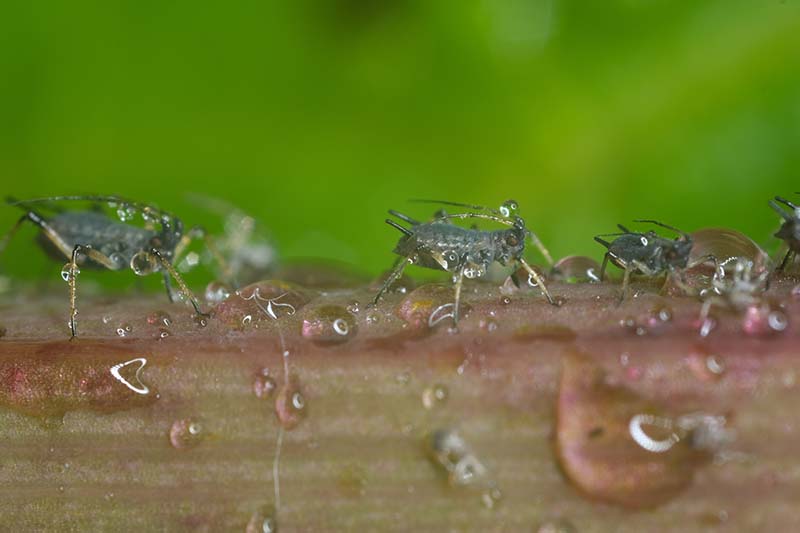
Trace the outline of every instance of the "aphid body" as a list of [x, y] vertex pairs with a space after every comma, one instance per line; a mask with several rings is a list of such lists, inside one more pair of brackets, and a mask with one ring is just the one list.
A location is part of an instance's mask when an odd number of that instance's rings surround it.
[[[26, 212], [0, 242], [0, 253], [4, 250], [8, 242], [24, 222], [31, 222], [40, 229], [39, 241], [48, 253], [56, 258], [65, 258], [69, 261], [62, 270], [62, 278], [70, 284], [70, 309], [69, 326], [72, 337], [77, 336], [76, 279], [81, 267], [102, 268], [115, 271], [130, 268], [136, 274], [142, 276], [161, 271], [171, 300], [172, 296], [170, 288], [170, 276], [177, 281], [181, 294], [193, 305], [197, 315], [203, 315], [195, 298], [173, 266], [174, 260], [201, 230], [197, 229], [185, 234], [182, 221], [173, 215], [149, 205], [130, 201], [114, 196], [62, 196], [21, 201], [9, 200], [9, 204], [22, 208]], [[115, 220], [98, 210], [72, 210], [54, 209], [54, 202], [81, 201], [103, 203], [116, 210], [120, 220]], [[129, 223], [138, 213], [145, 222], [142, 228]], [[33, 207], [54, 211], [52, 216], [46, 217]]]
[[[439, 211], [430, 222], [419, 222], [399, 212], [390, 210], [391, 215], [409, 224], [409, 229], [390, 219], [385, 221], [403, 233], [394, 250], [401, 258], [375, 298], [376, 303], [390, 285], [397, 279], [408, 264], [450, 272], [453, 276], [455, 287], [455, 300], [453, 306], [453, 319], [457, 324], [459, 316], [458, 311], [463, 278], [476, 278], [484, 276], [492, 263], [497, 262], [503, 265], [522, 265], [551, 304], [555, 303], [539, 274], [528, 265], [523, 256], [526, 238], [530, 236], [551, 264], [550, 255], [533, 233], [528, 230], [522, 218], [511, 213], [518, 205], [513, 201], [506, 201], [499, 211], [477, 206], [447, 202], [438, 202], [482, 211], [450, 214]], [[491, 230], [468, 229], [449, 223], [454, 219], [462, 219], [473, 218], [490, 220], [509, 226], [509, 229]]]
[[[606, 266], [609, 261], [624, 270], [623, 286], [620, 300], [625, 298], [628, 288], [631, 274], [641, 274], [652, 278], [667, 272], [668, 276], [678, 274], [682, 276], [684, 270], [711, 260], [716, 263], [716, 259], [710, 255], [698, 258], [690, 263], [689, 258], [693, 245], [693, 239], [690, 235], [675, 228], [654, 220], [637, 220], [634, 222], [654, 224], [674, 231], [680, 235], [674, 239], [665, 238], [652, 231], [634, 232], [622, 225], [618, 225], [622, 233], [595, 236], [595, 240], [607, 248], [601, 268], [600, 279], [604, 278]], [[616, 236], [610, 243], [601, 237]], [[680, 278], [678, 282], [686, 289]]]

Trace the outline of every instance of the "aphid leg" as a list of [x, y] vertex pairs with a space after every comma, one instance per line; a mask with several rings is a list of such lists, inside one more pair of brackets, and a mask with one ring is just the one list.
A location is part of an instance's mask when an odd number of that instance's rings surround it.
[[166, 260], [160, 252], [156, 249], [152, 249], [151, 254], [156, 257], [156, 258], [162, 266], [171, 276], [178, 283], [181, 293], [185, 299], [189, 300], [197, 315], [205, 317], [210, 316], [206, 313], [202, 312], [197, 300], [180, 275], [170, 262]]
[[47, 222], [41, 215], [33, 211], [29, 211], [19, 219], [15, 225], [9, 231], [0, 242], [0, 254], [4, 250], [7, 244], [14, 235], [19, 229], [23, 222], [29, 221], [39, 227], [47, 238], [63, 253], [65, 257], [69, 258], [72, 252], [71, 248]]
[[552, 257], [547, 249], [539, 239], [537, 235], [533, 231], [528, 231], [529, 234], [533, 243], [537, 248], [546, 260], [548, 262], [548, 266], [552, 267], [554, 263]]
[[626, 265], [624, 272], [622, 288], [618, 302], [620, 305], [625, 299], [628, 291], [630, 279], [631, 270], [630, 266]]
[[464, 269], [462, 266], [458, 271], [456, 275], [454, 298], [453, 317], [454, 324], [457, 326], [458, 325], [459, 317], [460, 299], [463, 282], [464, 274]]
[[89, 246], [81, 245], [75, 245], [70, 255], [69, 269], [66, 281], [69, 283], [69, 296], [70, 304], [69, 325], [72, 339], [77, 336], [77, 322], [76, 318], [78, 313], [76, 304], [77, 302], [77, 283], [76, 281], [79, 271], [77, 262], [78, 254], [83, 254], [88, 258], [110, 270], [119, 270], [117, 264], [104, 254], [93, 249]]
[[538, 273], [520, 256], [518, 259], [519, 262], [525, 269], [533, 279], [551, 305], [558, 305], [556, 301], [552, 297], [545, 285], [544, 281]]
[[603, 260], [600, 271], [599, 278], [602, 283], [604, 281], [604, 277], [607, 266], [609, 259], [610, 255], [608, 252], [604, 254]]
[[165, 288], [168, 298], [171, 303], [174, 303], [175, 299], [173, 293], [171, 282], [171, 278], [168, 271], [164, 271], [162, 274]]
[[794, 260], [795, 252], [791, 250], [788, 250], [782, 261], [779, 266], [774, 270], [777, 272], [783, 272], [787, 265], [791, 263]]
[[697, 258], [687, 263], [685, 269], [690, 269], [703, 264], [709, 261], [713, 261], [715, 274], [719, 277], [724, 277], [724, 272], [722, 264], [718, 260], [713, 254], [708, 254]]
[[389, 288], [402, 274], [404, 269], [408, 263], [410, 257], [400, 257], [395, 263], [392, 271], [385, 281], [377, 294], [373, 300], [372, 304], [376, 305], [382, 296]]

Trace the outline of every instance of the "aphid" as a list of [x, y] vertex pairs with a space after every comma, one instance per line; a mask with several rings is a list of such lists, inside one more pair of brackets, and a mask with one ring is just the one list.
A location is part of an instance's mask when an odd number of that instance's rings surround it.
[[[794, 260], [795, 255], [800, 251], [800, 207], [788, 200], [778, 196], [773, 199], [769, 201], [769, 205], [783, 218], [783, 222], [779, 230], [774, 236], [784, 240], [788, 247], [788, 250], [781, 263], [775, 270], [781, 273], [789, 263]], [[783, 204], [791, 209], [790, 213], [777, 204], [779, 203]]]
[[[690, 292], [683, 279], [683, 271], [711, 260], [715, 265], [715, 270], [719, 270], [715, 256], [709, 255], [700, 257], [690, 262], [689, 257], [693, 244], [692, 236], [666, 224], [653, 220], [635, 220], [635, 222], [653, 224], [674, 231], [680, 235], [674, 239], [663, 238], [652, 230], [644, 233], [634, 232], [622, 225], [618, 225], [621, 233], [598, 235], [593, 239], [607, 248], [600, 271], [600, 280], [604, 279], [605, 270], [609, 260], [624, 271], [623, 283], [620, 301], [624, 300], [628, 290], [631, 274], [639, 273], [650, 277], [654, 277], [666, 272], [668, 277], [678, 275], [676, 282], [685, 290]], [[612, 242], [605, 241], [602, 237], [616, 236]]]
[[[162, 271], [169, 298], [173, 299], [170, 284], [170, 275], [177, 282], [182, 296], [190, 302], [198, 316], [205, 317], [195, 297], [173, 266], [175, 260], [192, 239], [203, 235], [201, 228], [194, 228], [185, 234], [181, 219], [151, 205], [135, 202], [114, 196], [60, 196], [19, 201], [8, 199], [8, 204], [22, 208], [25, 213], [0, 242], [0, 254], [24, 222], [31, 222], [40, 229], [40, 243], [53, 257], [69, 259], [61, 273], [63, 279], [69, 283], [70, 310], [69, 325], [72, 338], [77, 335], [76, 279], [81, 267], [104, 268], [110, 270], [129, 268], [140, 276]], [[80, 210], [57, 209], [52, 203], [60, 201], [79, 201], [103, 203], [116, 210], [120, 221], [114, 220], [98, 209]], [[138, 213], [144, 219], [144, 228], [128, 224]], [[31, 206], [54, 212], [52, 216], [46, 218]]]
[[737, 312], [743, 312], [749, 307], [760, 304], [763, 299], [763, 293], [767, 290], [769, 273], [766, 269], [755, 274], [753, 261], [737, 258], [735, 262], [732, 275], [726, 278], [725, 270], [721, 269], [713, 276], [711, 290], [706, 294], [700, 314], [701, 324], [701, 336], [707, 336], [712, 325], [708, 318], [712, 306], [726, 307]]
[[[478, 212], [448, 213], [438, 212], [430, 222], [420, 222], [394, 210], [388, 211], [391, 215], [412, 226], [407, 228], [390, 219], [385, 221], [403, 234], [393, 252], [401, 256], [373, 301], [377, 303], [386, 290], [399, 278], [407, 264], [413, 264], [427, 268], [444, 270], [453, 274], [455, 293], [452, 315], [454, 322], [458, 324], [460, 296], [464, 278], [476, 278], [484, 276], [493, 261], [505, 265], [522, 265], [550, 303], [556, 305], [540, 276], [524, 259], [525, 239], [529, 236], [550, 264], [553, 259], [535, 235], [526, 227], [523, 218], [511, 213], [517, 209], [517, 203], [512, 200], [507, 201], [497, 210], [480, 206], [441, 201], [420, 200], [427, 203], [438, 203], [465, 208]], [[455, 219], [465, 220], [469, 218], [490, 220], [511, 227], [503, 230], [485, 231], [472, 228], [468, 229], [449, 223]]]

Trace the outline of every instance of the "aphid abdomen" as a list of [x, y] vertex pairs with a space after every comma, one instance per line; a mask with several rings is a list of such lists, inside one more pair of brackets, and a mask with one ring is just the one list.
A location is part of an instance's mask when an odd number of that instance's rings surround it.
[[[117, 222], [100, 213], [92, 212], [63, 212], [49, 220], [49, 224], [71, 249], [76, 245], [89, 246], [112, 259], [121, 267], [127, 265], [134, 254], [139, 251], [146, 248], [149, 241], [155, 235], [153, 231]], [[47, 238], [40, 239], [47, 250], [52, 252], [55, 248]], [[63, 259], [62, 255], [56, 250], [59, 259]]]

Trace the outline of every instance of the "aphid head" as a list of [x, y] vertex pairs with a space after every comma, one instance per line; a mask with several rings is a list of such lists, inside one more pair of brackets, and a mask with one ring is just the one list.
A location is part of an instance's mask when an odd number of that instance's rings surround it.
[[183, 236], [184, 228], [182, 221], [176, 217], [166, 215], [162, 215], [160, 222], [162, 231], [153, 236], [149, 242], [149, 248], [157, 250], [165, 258], [171, 261], [176, 248]]
[[663, 257], [666, 264], [673, 268], [685, 268], [688, 263], [690, 253], [693, 246], [693, 241], [691, 237], [685, 234], [673, 241], [665, 241], [663, 249]]
[[516, 224], [510, 229], [499, 231], [495, 233], [496, 260], [504, 265], [508, 262], [522, 255], [525, 245], [525, 240], [528, 233], [524, 226], [524, 224], [519, 218], [520, 224]]

